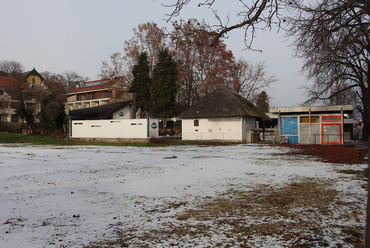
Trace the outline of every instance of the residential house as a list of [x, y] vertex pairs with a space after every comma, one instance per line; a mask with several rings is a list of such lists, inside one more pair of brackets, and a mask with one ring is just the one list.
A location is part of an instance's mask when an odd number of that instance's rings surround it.
[[86, 82], [80, 85], [77, 85], [74, 89], [67, 93], [67, 99], [66, 108], [67, 112], [78, 109], [94, 107], [102, 105], [119, 100], [129, 100], [128, 88], [129, 84], [127, 80], [123, 77], [118, 77], [113, 79], [104, 79]]
[[252, 141], [254, 136], [253, 131], [256, 127], [256, 121], [261, 122], [265, 120], [270, 120], [268, 116], [260, 111], [249, 101], [231, 89], [223, 88], [218, 88], [200, 100], [189, 109], [185, 111], [179, 116], [182, 120], [182, 140], [220, 140], [225, 141], [248, 142]]
[[22, 93], [22, 97], [26, 98], [25, 100], [26, 104], [31, 105], [29, 104], [34, 104], [34, 97], [27, 84], [22, 79], [18, 79], [10, 77], [6, 77], [0, 76], [0, 122], [20, 122], [19, 118], [16, 114], [16, 109], [19, 103], [19, 100]]
[[15, 125], [18, 123], [24, 123], [24, 120], [20, 119], [18, 115], [16, 114], [16, 110], [19, 106], [21, 99], [25, 104], [27, 109], [31, 109], [35, 116], [40, 110], [40, 105], [36, 100], [39, 90], [46, 89], [52, 89], [56, 87], [58, 91], [66, 93], [62, 87], [57, 83], [46, 82], [40, 74], [34, 69], [28, 72], [23, 73], [19, 78], [9, 77], [9, 75], [5, 76], [0, 76], [0, 122], [2, 123], [1, 128], [3, 130], [8, 130], [19, 129], [19, 125]]
[[44, 79], [36, 70], [34, 67], [33, 70], [26, 72], [23, 73], [23, 78], [26, 82], [28, 85], [32, 86], [37, 85], [41, 85]]

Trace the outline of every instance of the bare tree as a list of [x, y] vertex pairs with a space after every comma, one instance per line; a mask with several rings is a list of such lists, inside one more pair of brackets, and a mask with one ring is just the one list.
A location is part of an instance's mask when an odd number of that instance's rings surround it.
[[67, 70], [61, 75], [63, 75], [66, 82], [83, 81], [86, 79], [84, 78], [78, 74], [78, 73], [74, 71]]
[[269, 75], [266, 69], [266, 62], [264, 61], [258, 62], [254, 65], [250, 62], [244, 60], [243, 58], [238, 61], [238, 75], [240, 86], [240, 94], [244, 96], [248, 100], [252, 101], [261, 91], [264, 91], [269, 88], [271, 84], [277, 81], [276, 77], [273, 75]]
[[134, 35], [130, 40], [126, 41], [124, 46], [123, 53], [118, 52], [110, 55], [110, 63], [104, 60], [101, 70], [101, 74], [98, 75], [102, 78], [111, 78], [119, 76], [125, 76], [128, 81], [131, 81], [133, 77], [131, 72], [138, 58], [141, 53], [146, 52], [147, 54], [151, 73], [156, 62], [158, 52], [166, 47], [166, 37], [163, 29], [159, 28], [156, 23], [152, 23], [148, 22], [143, 24], [138, 25], [138, 27], [133, 29]]
[[[226, 18], [222, 18], [218, 13], [218, 11], [215, 7], [218, 1], [214, 0], [203, 0], [198, 3], [198, 8], [207, 8], [212, 11], [217, 23], [208, 25], [206, 29], [200, 27], [199, 31], [206, 31], [214, 37], [211, 41], [204, 44], [211, 45], [215, 45], [220, 38], [225, 38], [231, 30], [240, 29], [244, 29], [245, 31], [244, 41], [247, 48], [252, 50], [252, 43], [257, 29], [270, 29], [274, 23], [279, 27], [281, 22], [280, 18], [279, 9], [283, 7], [285, 1], [277, 0], [264, 0], [248, 1], [248, 4], [244, 1], [236, 1], [239, 5], [238, 9], [235, 10], [235, 16], [238, 20], [231, 23], [231, 18], [229, 14]], [[176, 19], [180, 14], [184, 7], [190, 3], [190, 0], [178, 0], [173, 4], [163, 5], [172, 9], [171, 13], [167, 15], [167, 22]], [[178, 22], [175, 21], [173, 23], [176, 27]]]
[[361, 100], [362, 106], [359, 106], [364, 120], [363, 140], [367, 140], [370, 133], [370, 93], [369, 84], [370, 76], [369, 72], [370, 66], [370, 38], [369, 34], [370, 18], [369, 0], [322, 0], [310, 5], [304, 5], [302, 1], [292, 0], [290, 6], [295, 13], [288, 19], [291, 26], [288, 34], [295, 37], [293, 44], [296, 49], [296, 55], [304, 59], [303, 71], [308, 77], [314, 81], [313, 85], [306, 87], [310, 99], [306, 103], [311, 103], [318, 100], [324, 100], [333, 98], [343, 93], [356, 92]]
[[64, 82], [65, 80], [64, 76], [60, 74], [58, 74], [47, 71], [40, 73], [45, 80], [51, 82]]
[[46, 81], [53, 82], [63, 83], [79, 81], [87, 81], [90, 79], [87, 77], [85, 78], [81, 76], [76, 72], [74, 71], [67, 70], [61, 74], [58, 74], [47, 71], [43, 72], [40, 73]]
[[12, 61], [2, 60], [0, 63], [0, 71], [1, 71], [5, 73], [10, 75], [17, 74], [21, 74], [24, 70], [24, 66], [20, 63], [16, 61]]
[[110, 55], [110, 63], [106, 62], [108, 61], [103, 61], [102, 63], [101, 72], [98, 76], [101, 78], [106, 79], [111, 79], [115, 77], [123, 76], [126, 74], [125, 67], [124, 59], [121, 53], [117, 52]]

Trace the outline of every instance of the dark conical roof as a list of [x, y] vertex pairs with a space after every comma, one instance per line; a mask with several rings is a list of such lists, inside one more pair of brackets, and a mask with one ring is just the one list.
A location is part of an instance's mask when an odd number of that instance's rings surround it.
[[271, 119], [264, 113], [263, 113], [255, 106], [249, 101], [237, 93], [233, 90], [225, 88], [218, 88], [200, 100], [189, 109], [183, 112], [180, 116], [180, 118], [185, 119], [197, 119], [208, 118], [231, 117], [257, 117], [267, 120]]

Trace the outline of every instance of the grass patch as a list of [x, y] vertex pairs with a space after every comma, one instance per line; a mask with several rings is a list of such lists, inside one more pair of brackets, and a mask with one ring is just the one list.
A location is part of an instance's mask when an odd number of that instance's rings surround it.
[[368, 177], [369, 170], [370, 169], [366, 168], [362, 170], [354, 170], [350, 169], [344, 170], [338, 170], [339, 173], [350, 175], [355, 175], [357, 178], [362, 179], [367, 179]]
[[0, 143], [25, 143], [39, 145], [59, 145], [63, 146], [74, 145], [85, 145], [108, 146], [124, 146], [147, 147], [155, 147], [178, 146], [196, 145], [203, 146], [215, 146], [230, 145], [241, 144], [234, 142], [229, 142], [221, 143], [202, 141], [184, 141], [179, 138], [153, 138], [149, 139], [149, 142], [108, 142], [88, 140], [65, 138], [55, 138], [50, 136], [34, 135], [22, 134], [16, 133], [0, 132]]
[[23, 134], [15, 133], [0, 132], [0, 142], [3, 143], [23, 143], [42, 144], [57, 144], [64, 143], [64, 141], [63, 140], [59, 140], [49, 136], [40, 136]]

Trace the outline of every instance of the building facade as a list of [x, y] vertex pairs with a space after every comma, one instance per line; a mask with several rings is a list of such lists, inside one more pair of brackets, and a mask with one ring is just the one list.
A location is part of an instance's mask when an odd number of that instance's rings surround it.
[[120, 77], [110, 80], [105, 79], [99, 80], [86, 82], [81, 85], [79, 85], [74, 89], [67, 93], [67, 97], [66, 110], [69, 111], [86, 108], [94, 107], [102, 105], [119, 100], [126, 100], [130, 99], [128, 92], [128, 87], [129, 83], [124, 77]]
[[335, 105], [333, 106], [315, 106], [293, 107], [282, 107], [270, 108], [271, 113], [278, 115], [278, 139], [280, 143], [297, 144], [312, 144], [335, 145], [339, 145], [344, 144], [345, 134], [345, 124], [349, 119], [353, 112], [353, 105]]
[[223, 88], [218, 88], [205, 97], [201, 99], [189, 109], [183, 112], [180, 116], [182, 120], [182, 140], [208, 140], [241, 142], [251, 142], [254, 130], [256, 127], [256, 121], [270, 120], [269, 117], [257, 109], [253, 104], [231, 89]]

